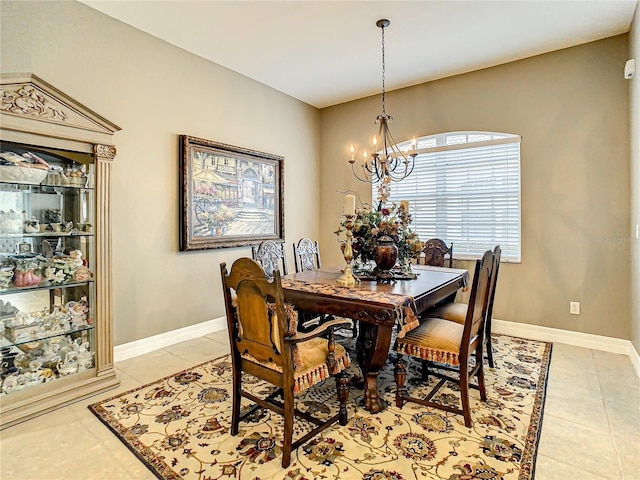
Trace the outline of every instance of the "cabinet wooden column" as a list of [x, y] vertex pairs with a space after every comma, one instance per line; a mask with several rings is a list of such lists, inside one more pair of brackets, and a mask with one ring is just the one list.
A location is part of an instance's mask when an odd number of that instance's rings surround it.
[[111, 211], [109, 202], [111, 181], [111, 166], [117, 150], [112, 146], [99, 144], [95, 145], [96, 167], [96, 179], [95, 190], [97, 214], [96, 219], [96, 266], [95, 270], [96, 284], [96, 326], [103, 332], [98, 338], [97, 358], [98, 376], [109, 374], [113, 371], [113, 343], [112, 310], [113, 306], [112, 293], [112, 261]]

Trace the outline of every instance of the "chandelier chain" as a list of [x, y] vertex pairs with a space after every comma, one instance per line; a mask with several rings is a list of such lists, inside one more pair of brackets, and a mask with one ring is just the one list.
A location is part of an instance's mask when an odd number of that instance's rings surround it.
[[385, 42], [384, 33], [385, 27], [383, 26], [381, 27], [382, 33], [382, 114], [384, 115], [386, 114], [385, 103]]

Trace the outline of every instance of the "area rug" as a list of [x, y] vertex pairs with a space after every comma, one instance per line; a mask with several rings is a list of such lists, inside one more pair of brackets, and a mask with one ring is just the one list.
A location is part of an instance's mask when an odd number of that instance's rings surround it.
[[[486, 368], [487, 403], [480, 402], [478, 389], [471, 389], [472, 428], [465, 428], [462, 416], [409, 403], [399, 410], [394, 403], [393, 367], [390, 360], [379, 376], [380, 391], [389, 406], [379, 414], [370, 414], [361, 407], [363, 391], [351, 386], [349, 408], [349, 423], [345, 426], [335, 425], [309, 441], [292, 454], [289, 468], [281, 469], [282, 416], [260, 409], [240, 424], [240, 433], [233, 438], [229, 433], [231, 409], [231, 363], [228, 355], [88, 406], [91, 410], [160, 479], [188, 479], [305, 480], [320, 479], [407, 480], [411, 479], [484, 480], [532, 480], [543, 414], [552, 344], [495, 334], [492, 338], [496, 368]], [[316, 415], [330, 415], [337, 406], [334, 380], [329, 378], [323, 385], [309, 390], [298, 399], [300, 408], [314, 411]], [[409, 362], [407, 386], [412, 393], [426, 388], [420, 378], [417, 362]], [[243, 381], [255, 393], [265, 395], [270, 391], [268, 385], [247, 375]], [[441, 390], [434, 400], [440, 403], [457, 403], [460, 395], [452, 388]], [[308, 426], [296, 421], [294, 439], [304, 434]]]

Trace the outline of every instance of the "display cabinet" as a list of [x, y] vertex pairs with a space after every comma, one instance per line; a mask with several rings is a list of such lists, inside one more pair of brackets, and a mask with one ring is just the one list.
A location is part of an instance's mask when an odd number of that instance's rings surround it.
[[32, 74], [2, 75], [0, 102], [0, 350], [2, 357], [0, 381], [0, 429], [119, 385], [113, 365], [112, 315], [111, 296], [110, 172], [115, 150], [110, 139], [119, 128]]

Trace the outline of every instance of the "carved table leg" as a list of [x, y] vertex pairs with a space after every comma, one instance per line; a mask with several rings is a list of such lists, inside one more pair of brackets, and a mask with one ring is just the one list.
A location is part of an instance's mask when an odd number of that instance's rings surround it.
[[392, 327], [388, 326], [377, 325], [361, 322], [360, 325], [360, 333], [358, 337], [356, 346], [357, 354], [357, 359], [364, 376], [364, 406], [366, 410], [372, 413], [377, 413], [385, 408], [384, 401], [379, 397], [378, 390], [377, 377], [379, 372], [384, 365], [388, 356], [391, 340]]

